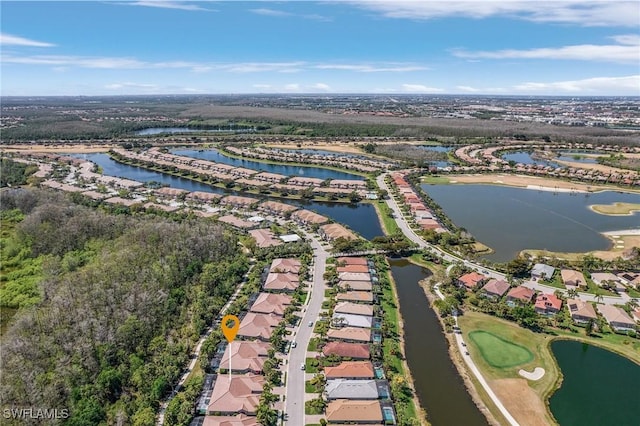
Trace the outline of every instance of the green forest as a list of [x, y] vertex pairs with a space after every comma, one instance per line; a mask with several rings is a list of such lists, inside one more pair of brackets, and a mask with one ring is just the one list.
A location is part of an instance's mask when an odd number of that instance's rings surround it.
[[57, 420], [66, 425], [122, 424], [153, 425], [160, 400], [170, 392], [188, 358], [189, 351], [203, 330], [224, 305], [248, 269], [248, 259], [241, 253], [237, 236], [211, 221], [193, 220], [176, 221], [150, 215], [115, 215], [73, 204], [64, 195], [28, 189], [3, 189], [0, 212], [2, 223], [2, 280], [0, 288], [0, 305], [18, 309], [1, 341], [3, 365], [0, 389], [3, 407], [38, 407], [69, 410], [69, 418]]

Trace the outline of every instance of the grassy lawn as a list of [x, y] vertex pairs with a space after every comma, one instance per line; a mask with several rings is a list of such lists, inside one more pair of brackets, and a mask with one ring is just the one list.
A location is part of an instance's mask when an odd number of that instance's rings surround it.
[[[518, 326], [517, 324], [482, 313], [467, 311], [458, 321], [464, 336], [470, 355], [487, 379], [520, 378], [518, 372], [521, 368], [528, 371], [532, 371], [537, 367], [543, 367], [546, 372], [542, 379], [528, 383], [544, 401], [545, 395], [553, 389], [559, 374], [555, 361], [548, 346], [553, 337], [546, 334], [536, 333]], [[519, 349], [525, 349], [534, 356], [520, 359], [528, 362], [522, 362], [515, 366], [496, 367], [485, 360], [481, 348], [469, 334], [476, 335], [478, 331], [483, 331], [487, 334], [495, 336], [495, 341], [508, 343]], [[488, 349], [489, 353], [500, 359], [500, 355], [493, 352], [499, 352], [495, 349]], [[508, 347], [503, 343], [497, 343], [502, 347]], [[490, 340], [486, 340], [481, 344], [486, 344]]]
[[321, 339], [317, 338], [314, 338], [310, 339], [307, 350], [311, 352], [315, 352], [319, 350], [319, 344], [321, 343]]
[[441, 184], [449, 184], [450, 182], [449, 178], [441, 176], [424, 176], [420, 179], [421, 183], [438, 185]]
[[394, 218], [390, 216], [393, 214], [392, 209], [388, 206], [386, 202], [382, 200], [378, 201], [371, 204], [375, 207], [378, 218], [381, 222], [385, 231], [385, 234], [392, 235], [401, 231], [397, 224]]
[[469, 337], [478, 348], [485, 361], [492, 366], [498, 368], [504, 368], [513, 367], [533, 361], [534, 356], [527, 348], [507, 341], [500, 337], [488, 332], [478, 330], [469, 333]]
[[320, 386], [313, 385], [310, 380], [306, 381], [305, 382], [305, 393], [321, 393], [323, 390], [324, 386], [320, 385]]
[[319, 361], [313, 358], [306, 358], [305, 363], [305, 371], [308, 373], [316, 373], [320, 371], [318, 367], [319, 365]]

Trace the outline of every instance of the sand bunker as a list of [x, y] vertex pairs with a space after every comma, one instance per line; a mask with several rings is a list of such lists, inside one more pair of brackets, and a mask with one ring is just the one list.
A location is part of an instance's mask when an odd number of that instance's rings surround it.
[[545, 372], [544, 368], [538, 367], [536, 367], [533, 372], [529, 372], [525, 370], [521, 369], [519, 371], [519, 375], [529, 380], [536, 381], [540, 379], [544, 376]]

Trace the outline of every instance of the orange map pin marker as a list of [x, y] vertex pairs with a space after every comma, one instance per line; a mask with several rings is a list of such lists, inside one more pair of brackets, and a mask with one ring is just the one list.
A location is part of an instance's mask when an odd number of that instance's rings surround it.
[[[222, 318], [221, 325], [222, 331], [228, 342], [231, 343], [235, 338], [240, 326], [240, 322], [237, 316], [233, 315], [227, 315]], [[233, 322], [233, 326], [228, 326], [229, 322]]]

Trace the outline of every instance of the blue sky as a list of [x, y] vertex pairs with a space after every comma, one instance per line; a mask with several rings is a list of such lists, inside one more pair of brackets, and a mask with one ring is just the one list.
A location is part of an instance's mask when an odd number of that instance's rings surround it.
[[374, 1], [276, 2], [132, 0], [112, 1], [0, 1], [1, 22], [1, 95], [90, 95], [272, 93], [376, 93], [563, 95], [576, 96], [619, 95], [640, 96], [640, 2], [572, 0], [539, 1], [471, 1]]

